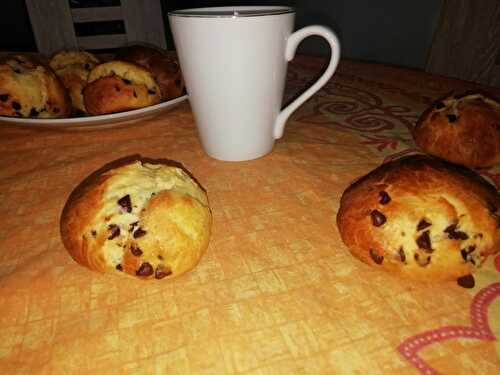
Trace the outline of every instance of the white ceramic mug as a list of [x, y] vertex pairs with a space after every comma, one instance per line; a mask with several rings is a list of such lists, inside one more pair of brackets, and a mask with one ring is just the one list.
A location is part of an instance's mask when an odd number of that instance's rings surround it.
[[[202, 145], [208, 155], [220, 160], [233, 161], [251, 160], [263, 156], [272, 150], [275, 140], [282, 136], [286, 120], [296, 109], [322, 87], [334, 73], [340, 57], [340, 44], [335, 34], [328, 28], [321, 26], [307, 26], [293, 33], [295, 10], [289, 7], [265, 6], [249, 7], [217, 7], [180, 10], [169, 13], [169, 20], [195, 121]], [[288, 61], [293, 59], [298, 44], [305, 38], [312, 35], [324, 36], [331, 48], [331, 56], [327, 68], [318, 80], [281, 111]]]

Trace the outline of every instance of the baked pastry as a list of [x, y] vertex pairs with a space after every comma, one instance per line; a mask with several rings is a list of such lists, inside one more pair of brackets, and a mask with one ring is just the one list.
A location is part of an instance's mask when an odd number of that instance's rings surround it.
[[137, 45], [122, 48], [117, 54], [114, 59], [131, 62], [142, 66], [148, 70], [160, 87], [163, 101], [169, 100], [181, 96], [184, 90], [184, 83], [179, 63], [175, 55], [168, 55], [163, 51], [149, 47]]
[[497, 191], [483, 179], [466, 169], [429, 156], [414, 155], [383, 164], [351, 185], [342, 196], [337, 218], [337, 224], [343, 241], [353, 255], [362, 261], [386, 271], [416, 280], [439, 281], [456, 279], [464, 286], [471, 286], [471, 273], [481, 266], [488, 255], [498, 252], [500, 244], [500, 197]]
[[89, 71], [94, 67], [99, 64], [99, 59], [93, 54], [89, 52], [85, 51], [61, 51], [52, 57], [49, 63], [50, 67], [56, 72], [61, 69], [67, 68], [69, 66], [73, 66], [75, 65], [80, 66]]
[[431, 154], [452, 162], [472, 167], [485, 167], [500, 163], [500, 104], [492, 98], [480, 93], [472, 93], [461, 96], [449, 96], [434, 103], [432, 107], [423, 113], [413, 131], [413, 136], [416, 143], [424, 152]]
[[160, 89], [151, 75], [146, 69], [131, 63], [116, 60], [101, 64], [92, 69], [89, 75], [87, 84], [83, 91], [85, 107], [89, 114], [97, 115], [123, 111], [140, 108], [159, 103], [161, 100], [161, 93]]
[[90, 53], [85, 51], [61, 51], [52, 57], [49, 64], [61, 80], [68, 91], [73, 109], [74, 114], [87, 113], [84, 103], [82, 92], [87, 83], [90, 71], [99, 63], [97, 57]]
[[7, 116], [43, 118], [52, 118], [65, 117], [69, 115], [70, 111], [69, 99], [63, 85], [50, 68], [43, 65], [34, 59], [25, 55], [18, 54], [6, 57], [0, 64], [0, 115]]
[[195, 267], [208, 246], [211, 228], [211, 215], [206, 194], [182, 169], [162, 164], [152, 164], [139, 161], [135, 161], [110, 170], [82, 183], [70, 196], [61, 216], [61, 234], [64, 245], [72, 257], [80, 264], [96, 271], [130, 275], [142, 279], [154, 279], [171, 278], [184, 273]]

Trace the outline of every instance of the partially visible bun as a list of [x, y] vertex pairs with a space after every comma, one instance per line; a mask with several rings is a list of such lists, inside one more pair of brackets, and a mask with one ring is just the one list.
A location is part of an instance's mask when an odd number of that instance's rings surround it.
[[57, 72], [58, 70], [66, 68], [69, 66], [80, 66], [86, 70], [90, 71], [93, 67], [99, 64], [99, 59], [93, 54], [89, 52], [85, 51], [61, 51], [53, 56], [50, 61], [49, 64], [52, 69]]
[[32, 58], [26, 55], [19, 54], [6, 57], [0, 64], [0, 115], [7, 116], [41, 118], [57, 118], [69, 116], [70, 108], [69, 98], [61, 82], [51, 69]]
[[49, 64], [56, 74], [60, 77], [70, 96], [74, 114], [75, 113], [86, 113], [86, 110], [83, 97], [83, 89], [87, 84], [89, 73], [100, 62], [95, 55], [85, 51], [61, 51], [52, 57]]
[[460, 96], [449, 96], [434, 103], [432, 107], [423, 113], [414, 129], [413, 134], [416, 144], [425, 152], [452, 162], [472, 167], [485, 167], [500, 163], [500, 105], [494, 98], [478, 92]]
[[145, 69], [137, 65], [130, 63], [116, 60], [98, 65], [90, 72], [88, 79], [88, 83], [83, 92], [85, 106], [88, 113], [95, 115], [117, 112], [140, 108], [159, 103], [161, 100], [161, 91], [157, 84], [149, 72]]
[[175, 55], [167, 55], [165, 51], [149, 47], [138, 45], [123, 48], [116, 54], [116, 59], [131, 62], [140, 65], [149, 71], [160, 87], [163, 101], [169, 100], [181, 96], [184, 89], [184, 83], [179, 63]]
[[343, 241], [355, 257], [368, 264], [378, 268], [407, 278], [425, 281], [463, 280], [482, 265], [487, 256], [500, 251], [500, 197], [497, 191], [483, 179], [468, 170], [428, 156], [417, 155], [402, 158], [382, 165], [352, 184], [343, 194], [337, 217], [337, 224]]
[[128, 275], [142, 279], [154, 279], [171, 278], [182, 274], [192, 269], [200, 260], [208, 245], [212, 219], [206, 194], [182, 169], [162, 164], [153, 164], [137, 161], [110, 170], [84, 183], [75, 190], [68, 200], [61, 216], [61, 234], [64, 245], [70, 254], [78, 263], [95, 271]]
[[165, 55], [165, 51], [155, 47], [151, 47], [142, 45], [131, 45], [120, 48], [115, 55], [115, 59], [118, 60], [130, 62], [140, 65], [144, 67], [147, 67], [149, 60], [153, 57], [160, 57]]

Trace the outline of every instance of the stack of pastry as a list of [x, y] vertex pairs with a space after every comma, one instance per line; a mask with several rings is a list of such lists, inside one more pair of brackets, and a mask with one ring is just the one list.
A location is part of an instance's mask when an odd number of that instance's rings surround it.
[[140, 46], [122, 48], [111, 61], [102, 62], [94, 55], [87, 51], [62, 51], [54, 55], [46, 65], [24, 54], [10, 56], [0, 62], [0, 115], [21, 117], [44, 118], [60, 118], [84, 115], [99, 115], [131, 110], [149, 106], [181, 96], [184, 89], [183, 81], [179, 65], [175, 57], [155, 48]]

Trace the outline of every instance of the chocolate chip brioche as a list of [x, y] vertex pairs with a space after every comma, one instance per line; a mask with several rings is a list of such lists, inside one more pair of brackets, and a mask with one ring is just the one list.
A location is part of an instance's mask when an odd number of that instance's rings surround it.
[[44, 118], [57, 118], [69, 116], [70, 111], [70, 105], [69, 98], [62, 84], [50, 68], [46, 66], [26, 55], [18, 54], [6, 57], [0, 64], [0, 115], [5, 116], [21, 117]]
[[497, 191], [484, 180], [470, 171], [429, 156], [414, 155], [383, 164], [351, 185], [342, 196], [337, 218], [337, 224], [343, 241], [353, 255], [362, 261], [386, 271], [408, 278], [425, 281], [458, 280], [461, 285], [471, 287], [473, 283], [470, 275], [483, 264], [487, 256], [500, 250], [500, 197]]
[[101, 64], [92, 69], [88, 78], [88, 83], [83, 91], [85, 107], [88, 113], [93, 115], [97, 115], [117, 112], [141, 108], [156, 104], [161, 101], [161, 90], [149, 72], [144, 68], [134, 64], [121, 61], [115, 60], [113, 61]]
[[49, 64], [56, 74], [61, 80], [68, 91], [73, 109], [73, 114], [84, 114], [87, 112], [84, 104], [83, 90], [87, 83], [90, 72], [95, 66], [99, 64], [97, 57], [90, 53], [85, 51], [61, 51], [52, 57]]
[[162, 95], [162, 100], [165, 101], [181, 96], [184, 89], [184, 82], [178, 60], [175, 55], [167, 55], [165, 51], [141, 45], [135, 45], [121, 48], [114, 59], [126, 61], [139, 65], [145, 68], [150, 72], [160, 88]]
[[66, 248], [75, 261], [84, 266], [96, 271], [130, 275], [142, 279], [159, 279], [175, 277], [192, 269], [199, 261], [208, 246], [212, 220], [206, 193], [182, 169], [162, 164], [153, 164], [136, 161], [108, 171], [90, 181], [86, 181], [74, 191], [68, 200], [61, 216], [61, 237]]
[[471, 93], [466, 95], [456, 96], [449, 96], [434, 103], [432, 107], [422, 114], [413, 131], [413, 136], [417, 145], [425, 152], [452, 162], [472, 167], [485, 167], [500, 163], [500, 104], [491, 97], [480, 93]]

